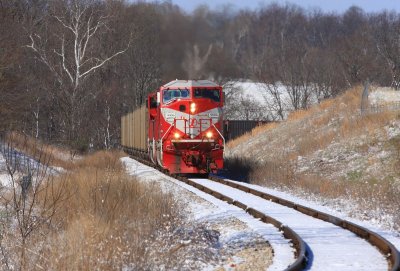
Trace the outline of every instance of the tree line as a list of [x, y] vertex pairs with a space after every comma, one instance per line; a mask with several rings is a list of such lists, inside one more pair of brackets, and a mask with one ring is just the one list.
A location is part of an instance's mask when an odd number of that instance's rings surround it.
[[119, 140], [120, 116], [143, 103], [147, 93], [164, 83], [174, 79], [209, 79], [228, 85], [232, 80], [245, 79], [266, 83], [266, 91], [278, 100], [274, 104], [279, 112], [278, 86], [284, 86], [295, 109], [308, 107], [311, 94], [320, 99], [334, 96], [347, 88], [367, 80], [380, 85], [400, 89], [400, 15], [393, 11], [384, 11], [377, 13], [366, 13], [358, 7], [352, 7], [342, 14], [326, 13], [319, 10], [306, 10], [292, 4], [280, 5], [276, 4], [266, 5], [256, 10], [234, 10], [229, 5], [216, 10], [201, 5], [189, 15], [170, 1], [150, 3], [113, 0], [0, 0], [0, 130], [17, 130], [29, 135], [46, 140], [85, 149], [90, 146], [109, 148]]

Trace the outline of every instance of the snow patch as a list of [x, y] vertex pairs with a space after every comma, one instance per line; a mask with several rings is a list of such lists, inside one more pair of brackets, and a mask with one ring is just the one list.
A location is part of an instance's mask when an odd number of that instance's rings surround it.
[[393, 121], [391, 124], [391, 125], [385, 127], [385, 129], [387, 133], [389, 139], [396, 138], [394, 137], [400, 136], [400, 121]]
[[[197, 223], [215, 223], [219, 221], [228, 221], [234, 218], [244, 225], [246, 225], [246, 229], [231, 229], [221, 228], [220, 233], [221, 233], [220, 240], [222, 246], [230, 246], [235, 242], [247, 242], [255, 240], [255, 236], [259, 236], [268, 241], [274, 252], [273, 264], [267, 270], [283, 270], [289, 265], [294, 262], [294, 252], [292, 247], [279, 231], [270, 224], [266, 224], [254, 218], [241, 209], [218, 199], [191, 186], [167, 176], [152, 168], [144, 165], [128, 157], [124, 157], [120, 159], [124, 164], [128, 173], [136, 176], [141, 180], [148, 182], [156, 181], [167, 191], [171, 192], [186, 202], [193, 215], [194, 219]], [[238, 257], [233, 260], [229, 259], [228, 265], [232, 264], [236, 265], [241, 263]], [[188, 197], [187, 191], [191, 192], [195, 197]], [[212, 265], [202, 270], [213, 270]]]
[[[262, 115], [263, 118], [273, 120], [277, 120], [286, 119], [289, 113], [294, 110], [294, 108], [289, 94], [290, 88], [281, 83], [271, 84], [267, 84], [259, 82], [255, 82], [248, 80], [244, 80], [242, 81], [229, 81], [224, 86], [227, 92], [232, 92], [233, 94], [227, 96], [234, 100], [241, 96], [243, 100], [248, 100], [255, 103], [254, 108], [249, 108], [255, 111], [261, 111], [258, 116]], [[311, 93], [308, 99], [308, 105], [315, 104], [318, 100], [314, 92]], [[236, 112], [237, 114], [229, 117], [236, 119], [247, 119], [241, 112]], [[230, 107], [230, 104], [227, 97], [227, 102], [226, 106]]]
[[12, 180], [8, 174], [4, 173], [0, 173], [0, 186], [3, 187], [11, 187], [12, 185]]
[[[222, 184], [205, 179], [192, 179], [192, 180], [213, 190], [222, 193], [235, 200], [240, 199], [240, 201], [250, 207], [265, 213], [290, 227], [300, 235], [307, 244], [313, 257], [308, 264], [307, 270], [387, 270], [388, 266], [386, 260], [383, 256], [375, 247], [370, 245], [367, 241], [358, 237], [351, 232], [329, 223], [298, 212], [293, 209], [268, 201], [262, 198]], [[254, 185], [245, 184], [245, 185], [258, 190], [264, 190], [264, 188]], [[293, 201], [298, 203], [298, 199]]]
[[372, 105], [383, 105], [392, 103], [396, 102], [400, 102], [400, 91], [397, 91], [391, 88], [385, 87], [380, 87], [370, 93], [369, 96], [369, 100]]

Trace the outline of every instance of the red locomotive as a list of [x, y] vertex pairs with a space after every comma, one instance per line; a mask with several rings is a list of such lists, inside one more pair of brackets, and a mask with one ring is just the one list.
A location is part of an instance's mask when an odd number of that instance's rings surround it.
[[[223, 167], [223, 153], [225, 142], [222, 131], [223, 123], [223, 96], [222, 87], [208, 80], [176, 80], [162, 86], [157, 92], [149, 94], [145, 112], [143, 108], [122, 117], [122, 146], [141, 150], [146, 145], [148, 154], [152, 162], [172, 173], [204, 173], [215, 172]], [[141, 136], [140, 131], [135, 133], [136, 129], [144, 129], [147, 125], [146, 136]], [[147, 141], [147, 145], [142, 142], [145, 137]], [[132, 135], [140, 140], [132, 139]]]

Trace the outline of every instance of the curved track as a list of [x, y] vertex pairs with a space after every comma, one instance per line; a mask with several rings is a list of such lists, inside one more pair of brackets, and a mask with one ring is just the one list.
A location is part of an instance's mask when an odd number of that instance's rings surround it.
[[285, 238], [290, 240], [293, 245], [295, 249], [296, 261], [289, 266], [284, 270], [303, 270], [307, 263], [307, 255], [306, 244], [302, 238], [291, 228], [285, 225], [280, 221], [272, 217], [267, 215], [263, 212], [256, 209], [248, 206], [240, 201], [231, 198], [215, 190], [211, 189], [206, 186], [185, 177], [175, 175], [173, 177], [215, 197], [228, 203], [236, 206], [244, 210], [255, 218], [259, 219], [263, 222], [268, 223], [273, 225], [280, 230]]
[[[312, 268], [312, 263], [315, 256], [311, 249], [307, 249], [307, 245], [298, 233], [277, 218], [267, 215], [265, 211], [259, 210], [254, 207], [247, 204], [236, 198], [231, 197], [221, 190], [212, 189], [207, 185], [208, 181], [217, 183], [245, 193], [249, 193], [261, 200], [278, 204], [294, 210], [312, 218], [325, 221], [322, 223], [328, 223], [349, 231], [366, 240], [380, 251], [387, 259], [389, 263], [389, 270], [394, 271], [400, 271], [400, 257], [399, 253], [393, 245], [385, 239], [377, 234], [371, 231], [353, 223], [313, 209], [295, 203], [246, 186], [237, 182], [223, 179], [217, 176], [210, 176], [209, 180], [200, 181], [176, 175], [171, 175], [166, 171], [162, 172], [218, 198], [243, 209], [254, 217], [259, 219], [264, 222], [272, 224], [283, 232], [284, 237], [288, 239], [292, 242], [295, 249], [296, 261], [289, 266], [286, 270], [302, 270]], [[147, 165], [153, 167], [155, 166], [148, 161], [147, 157], [144, 153], [136, 152], [132, 150], [125, 150], [134, 158]], [[385, 266], [382, 270], [387, 268]]]
[[400, 271], [400, 256], [399, 252], [392, 243], [376, 233], [356, 224], [308, 207], [281, 198], [249, 187], [234, 181], [223, 179], [217, 176], [210, 176], [210, 179], [214, 181], [245, 192], [293, 209], [304, 214], [335, 225], [352, 232], [358, 236], [366, 240], [371, 244], [379, 249], [379, 251], [389, 260], [389, 270], [394, 271]]
[[193, 181], [188, 178], [174, 174], [169, 174], [169, 172], [165, 170], [161, 170], [152, 163], [147, 159], [147, 154], [133, 150], [129, 150], [125, 149], [125, 151], [133, 158], [146, 165], [157, 169], [161, 171], [165, 174], [176, 179], [194, 187], [202, 191], [228, 203], [236, 206], [244, 210], [255, 218], [265, 223], [271, 224], [275, 226], [278, 230], [282, 232], [283, 236], [291, 242], [295, 251], [296, 260], [285, 269], [285, 271], [293, 271], [304, 270], [307, 264], [307, 254], [306, 244], [302, 238], [292, 229], [281, 222], [273, 218], [254, 208], [249, 208], [248, 206], [237, 200], [233, 200], [233, 199], [225, 195]]

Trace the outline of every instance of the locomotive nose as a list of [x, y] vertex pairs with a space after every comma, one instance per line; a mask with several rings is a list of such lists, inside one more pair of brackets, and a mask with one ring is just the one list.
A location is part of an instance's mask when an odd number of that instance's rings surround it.
[[197, 155], [191, 154], [193, 155], [189, 155], [188, 158], [188, 159], [193, 166], [196, 166], [200, 164], [201, 163], [199, 155]]
[[190, 113], [195, 114], [196, 112], [196, 103], [192, 102], [190, 104]]

